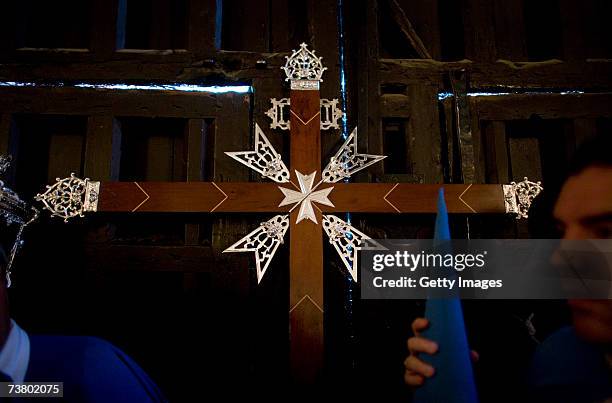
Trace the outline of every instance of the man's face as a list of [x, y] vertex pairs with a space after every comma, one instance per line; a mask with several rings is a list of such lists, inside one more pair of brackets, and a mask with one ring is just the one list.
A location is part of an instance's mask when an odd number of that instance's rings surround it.
[[[578, 174], [569, 178], [564, 184], [554, 209], [554, 215], [563, 239], [573, 240], [590, 239], [612, 239], [612, 167], [594, 167], [587, 168]], [[572, 311], [573, 322], [577, 332], [583, 338], [592, 342], [612, 344], [612, 300], [570, 300], [569, 304]]]

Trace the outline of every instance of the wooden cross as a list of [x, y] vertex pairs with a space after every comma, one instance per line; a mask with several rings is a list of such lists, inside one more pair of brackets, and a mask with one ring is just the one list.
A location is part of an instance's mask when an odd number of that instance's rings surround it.
[[[449, 213], [524, 213], [525, 207], [518, 203], [533, 196], [532, 184], [491, 185], [487, 184], [432, 184], [324, 182], [322, 176], [320, 117], [321, 107], [318, 86], [319, 78], [305, 77], [293, 78], [290, 96], [290, 172], [282, 183], [189, 182], [94, 182], [73, 177], [60, 180], [38, 197], [52, 213], [65, 219], [89, 211], [137, 213], [163, 212], [170, 213], [225, 213], [240, 212], [289, 214], [290, 260], [290, 360], [293, 379], [299, 383], [310, 384], [316, 382], [323, 365], [324, 350], [323, 247], [323, 218], [333, 213], [357, 212], [362, 213], [435, 213], [438, 188], [444, 187]], [[300, 184], [309, 180], [309, 190], [320, 192], [322, 197], [313, 201], [310, 219], [299, 220], [309, 211], [303, 210], [304, 198], [315, 193], [302, 191]], [[296, 196], [292, 203], [283, 203], [290, 199], [287, 194]], [[310, 67], [301, 60], [304, 71]], [[281, 241], [286, 227], [278, 237]], [[264, 275], [258, 271], [258, 280]], [[327, 198], [329, 203], [320, 203]]]

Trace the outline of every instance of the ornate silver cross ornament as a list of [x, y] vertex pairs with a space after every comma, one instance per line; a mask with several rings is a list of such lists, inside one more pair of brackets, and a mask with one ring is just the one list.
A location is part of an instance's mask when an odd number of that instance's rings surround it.
[[287, 76], [285, 80], [291, 82], [291, 89], [296, 90], [319, 90], [319, 84], [322, 80], [322, 74], [327, 68], [323, 66], [321, 62], [322, 58], [315, 56], [315, 51], [310, 51], [305, 43], [301, 43], [300, 49], [293, 51], [291, 56], [287, 56], [285, 66], [281, 67], [285, 72]]
[[304, 175], [296, 170], [296, 175], [298, 179], [300, 190], [298, 191], [278, 186], [284, 195], [284, 199], [278, 206], [294, 205], [290, 212], [299, 204], [300, 208], [296, 222], [297, 224], [304, 219], [307, 219], [317, 223], [316, 216], [313, 209], [313, 202], [333, 207], [333, 204], [328, 197], [333, 188], [331, 187], [320, 190], [315, 189], [323, 182], [314, 185], [316, 171], [308, 175]]
[[226, 249], [222, 252], [255, 252], [255, 257], [258, 284], [261, 281], [278, 247], [283, 243], [284, 237], [289, 227], [289, 215], [277, 215], [267, 221], [261, 223], [260, 226]]
[[47, 189], [44, 193], [36, 195], [35, 199], [43, 203], [44, 207], [51, 212], [52, 216], [63, 218], [66, 223], [68, 219], [76, 216], [83, 217], [85, 212], [93, 212], [97, 211], [97, 207], [100, 183], [96, 181], [91, 181], [87, 178], [83, 180], [71, 173], [70, 177], [62, 179], [56, 177], [56, 183], [47, 187]]
[[524, 177], [524, 180], [520, 182], [512, 182], [508, 185], [503, 185], [504, 199], [507, 213], [512, 213], [516, 214], [517, 219], [524, 218], [528, 218], [528, 211], [533, 201], [543, 189], [540, 181], [536, 182], [529, 181], [527, 177]]
[[[38, 218], [39, 214], [39, 210], [22, 200], [14, 191], [9, 188], [0, 179], [0, 218], [7, 227], [15, 224], [19, 226], [13, 245], [11, 248], [5, 270], [6, 286], [8, 289], [11, 285], [11, 274], [15, 258], [23, 244], [23, 235], [24, 229]], [[11, 156], [7, 157], [0, 155], [0, 174], [4, 174], [8, 169], [11, 163]]]
[[[264, 113], [271, 119], [270, 128], [273, 129], [290, 130], [290, 121], [286, 118], [289, 116], [290, 98], [282, 98], [278, 100], [275, 98], [271, 98], [270, 101], [272, 105], [270, 109]], [[338, 107], [339, 100], [335, 98], [331, 100], [325, 99], [320, 100], [321, 111], [320, 130], [339, 129], [339, 120], [344, 116], [344, 112]]]
[[[296, 223], [306, 219], [317, 223], [314, 207], [316, 203], [334, 207], [329, 197], [333, 190], [333, 186], [317, 190], [321, 183], [334, 183], [344, 180], [386, 157], [381, 155], [362, 154], [357, 152], [357, 129], [355, 129], [331, 159], [322, 173], [322, 180], [315, 185], [316, 172], [306, 175], [296, 171], [299, 187], [289, 181], [289, 173], [279, 153], [277, 153], [258, 125], [256, 125], [255, 150], [232, 152], [225, 152], [231, 157], [266, 177], [278, 183], [292, 183], [297, 190], [282, 186], [278, 186], [284, 197], [279, 206], [293, 205], [290, 212], [298, 206], [300, 207]], [[258, 283], [262, 278], [284, 237], [289, 226], [289, 214], [278, 215], [267, 221], [228, 248], [223, 252], [255, 252]], [[358, 266], [357, 255], [365, 240], [373, 240], [365, 234], [343, 220], [332, 214], [323, 214], [322, 225], [330, 243], [334, 247], [352, 278], [356, 283]], [[276, 169], [270, 169], [273, 160]]]

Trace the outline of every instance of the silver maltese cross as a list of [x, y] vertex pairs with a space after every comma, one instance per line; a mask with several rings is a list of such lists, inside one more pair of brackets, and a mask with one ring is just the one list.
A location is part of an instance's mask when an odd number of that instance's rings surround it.
[[305, 219], [318, 223], [314, 212], [312, 203], [315, 202], [324, 205], [333, 207], [333, 204], [328, 197], [333, 188], [331, 187], [320, 190], [315, 190], [322, 182], [314, 184], [316, 172], [305, 175], [296, 170], [295, 172], [299, 183], [300, 191], [278, 186], [281, 191], [285, 196], [278, 207], [295, 204], [291, 211], [300, 204], [300, 209], [297, 217], [296, 224]]

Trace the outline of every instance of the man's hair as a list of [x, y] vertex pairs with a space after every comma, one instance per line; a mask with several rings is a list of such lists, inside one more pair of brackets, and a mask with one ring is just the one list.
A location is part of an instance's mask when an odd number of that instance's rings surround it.
[[566, 179], [567, 177], [576, 175], [590, 167], [612, 167], [612, 135], [602, 136], [604, 135], [598, 135], [592, 139], [588, 140], [579, 147], [569, 167]]

